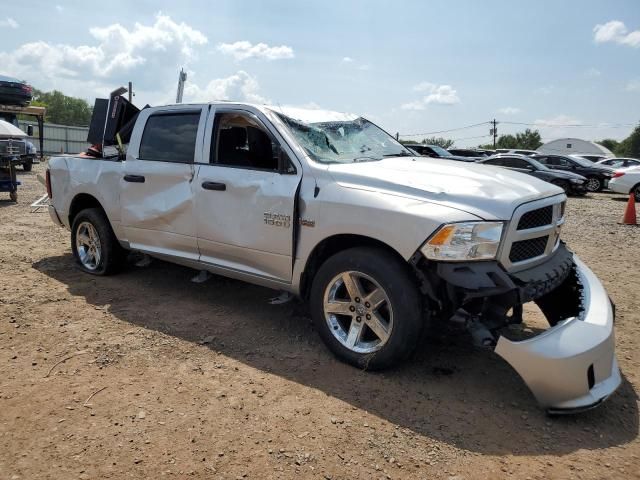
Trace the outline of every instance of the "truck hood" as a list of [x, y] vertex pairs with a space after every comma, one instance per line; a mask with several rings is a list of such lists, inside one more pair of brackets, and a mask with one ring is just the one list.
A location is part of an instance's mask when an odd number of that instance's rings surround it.
[[343, 187], [375, 191], [386, 194], [413, 198], [461, 210], [486, 220], [506, 220], [510, 219], [516, 207], [524, 203], [563, 193], [562, 189], [549, 183], [531, 176], [499, 167], [479, 164], [431, 158], [411, 157], [393, 157], [378, 161], [343, 164], [331, 164], [328, 168], [329, 173], [337, 183]]

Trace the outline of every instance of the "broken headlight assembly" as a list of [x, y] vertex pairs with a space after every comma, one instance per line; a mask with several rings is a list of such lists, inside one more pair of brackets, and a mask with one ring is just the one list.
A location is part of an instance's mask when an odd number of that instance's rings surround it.
[[491, 260], [496, 258], [503, 230], [503, 222], [464, 222], [460, 223], [446, 224], [439, 228], [420, 249], [427, 259], [440, 261], [460, 261]]

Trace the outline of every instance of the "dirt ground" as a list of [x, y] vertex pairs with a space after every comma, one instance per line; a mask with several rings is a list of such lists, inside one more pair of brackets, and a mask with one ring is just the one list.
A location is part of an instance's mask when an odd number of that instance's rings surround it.
[[321, 478], [331, 479], [412, 478], [472, 479], [525, 478], [593, 479], [640, 478], [640, 443], [638, 439], [638, 404], [640, 352], [640, 229], [618, 225], [625, 205], [623, 196], [604, 193], [569, 200], [564, 238], [603, 281], [617, 306], [617, 354], [625, 380], [620, 388], [601, 408], [575, 416], [548, 418], [514, 371], [494, 353], [471, 348], [465, 338], [430, 338], [405, 366], [382, 373], [365, 373], [336, 361], [320, 342], [302, 304], [268, 305], [275, 292], [215, 276], [201, 285], [189, 281], [197, 272], [158, 261], [103, 279], [79, 272], [71, 257], [68, 232], [53, 225], [46, 212], [30, 213], [29, 204], [45, 191], [35, 178], [45, 167], [38, 164], [32, 173], [20, 172], [20, 204], [8, 203], [8, 193], [0, 195], [0, 479], [191, 478]]

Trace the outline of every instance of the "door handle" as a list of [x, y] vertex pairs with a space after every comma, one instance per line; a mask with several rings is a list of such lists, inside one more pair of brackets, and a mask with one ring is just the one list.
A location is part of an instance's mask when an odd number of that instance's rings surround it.
[[215, 182], [206, 181], [202, 183], [202, 188], [206, 190], [222, 191], [226, 191], [226, 185], [225, 183]]
[[135, 183], [145, 183], [145, 177], [140, 175], [125, 175], [124, 178], [125, 181]]

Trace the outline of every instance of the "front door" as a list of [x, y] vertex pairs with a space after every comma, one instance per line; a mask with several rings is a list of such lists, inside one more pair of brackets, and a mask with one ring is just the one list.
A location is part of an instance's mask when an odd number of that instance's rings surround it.
[[296, 192], [301, 179], [301, 168], [290, 161], [285, 145], [278, 133], [260, 113], [227, 107], [212, 113], [206, 127], [204, 163], [199, 165], [194, 187], [197, 235], [201, 261], [246, 274], [286, 282], [291, 282]]
[[195, 170], [194, 160], [201, 157], [201, 150], [196, 147], [203, 144], [196, 139], [203, 137], [205, 119], [201, 107], [188, 112], [182, 107], [147, 113], [143, 111], [132, 137], [132, 145], [139, 145], [139, 149], [129, 151], [123, 166], [124, 174], [121, 183], [121, 218], [126, 236], [132, 249], [197, 260], [199, 255], [197, 244], [194, 216], [193, 181]]

